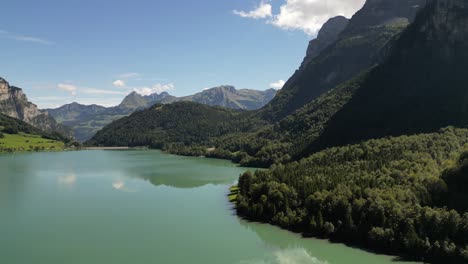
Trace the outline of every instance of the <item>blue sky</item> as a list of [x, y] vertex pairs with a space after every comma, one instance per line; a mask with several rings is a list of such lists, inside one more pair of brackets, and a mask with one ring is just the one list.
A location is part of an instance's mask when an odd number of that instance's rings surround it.
[[15, 0], [2, 2], [2, 22], [0, 26], [0, 52], [1, 60], [0, 75], [12, 84], [23, 88], [30, 99], [41, 107], [54, 107], [75, 101], [86, 104], [94, 103], [108, 106], [118, 104], [127, 93], [134, 90], [144, 93], [167, 91], [178, 96], [196, 93], [205, 88], [228, 84], [241, 88], [247, 88], [263, 90], [273, 87], [279, 88], [281, 83], [289, 78], [302, 61], [309, 40], [313, 38], [320, 27], [328, 18], [337, 15], [351, 15], [362, 6], [363, 0], [200, 0], [135, 0], [131, 1], [111, 0], [28, 0]]

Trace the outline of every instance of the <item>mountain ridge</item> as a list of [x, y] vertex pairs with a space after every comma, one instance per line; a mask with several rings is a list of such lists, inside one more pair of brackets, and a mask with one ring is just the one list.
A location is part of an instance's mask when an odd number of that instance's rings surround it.
[[388, 43], [405, 29], [408, 24], [412, 22], [418, 10], [425, 5], [426, 0], [374, 0], [366, 2], [362, 9], [353, 16], [339, 35], [337, 40], [326, 47], [314, 58], [304, 65], [293, 74], [276, 97], [259, 112], [259, 117], [276, 122], [287, 116], [325, 92], [350, 79], [378, 63], [382, 60], [382, 52]]
[[58, 108], [52, 109], [45, 109], [49, 114], [65, 125], [71, 127], [78, 141], [83, 142], [89, 139], [98, 131], [106, 125], [118, 119], [128, 115], [136, 111], [146, 109], [157, 103], [168, 104], [176, 102], [194, 102], [214, 106], [219, 106], [238, 110], [257, 109], [263, 106], [271, 100], [275, 95], [277, 91], [273, 89], [263, 91], [248, 89], [236, 89], [234, 86], [224, 85], [204, 90], [191, 96], [177, 97], [173, 96], [166, 92], [163, 92], [159, 94], [143, 95], [133, 92], [127, 95], [118, 106], [110, 107], [105, 107], [94, 105], [82, 105], [77, 103], [67, 104]]
[[[463, 1], [453, 0], [438, 0], [429, 2], [429, 7], [419, 14], [416, 20], [401, 36], [395, 44], [386, 61], [374, 69], [348, 103], [332, 118], [315, 147], [319, 148], [353, 143], [367, 139], [418, 133], [432, 132], [442, 127], [451, 125], [459, 127], [464, 127], [468, 125], [468, 93], [466, 86], [468, 79], [464, 72], [468, 67], [468, 16], [466, 15], [467, 3]], [[340, 133], [344, 127], [350, 131], [345, 134]]]

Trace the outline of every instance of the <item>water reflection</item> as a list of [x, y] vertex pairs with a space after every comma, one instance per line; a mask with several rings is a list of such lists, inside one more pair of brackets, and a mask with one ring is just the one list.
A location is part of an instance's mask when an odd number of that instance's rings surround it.
[[[271, 247], [274, 252], [272, 259], [266, 260], [249, 260], [244, 264], [257, 263], [280, 264], [303, 264], [301, 263], [310, 264], [341, 263], [351, 263], [349, 259], [359, 259], [359, 264], [390, 263], [402, 263], [409, 264], [418, 262], [399, 261], [399, 258], [392, 256], [373, 254], [357, 248], [349, 247], [343, 244], [335, 244], [326, 240], [309, 238], [305, 239], [300, 235], [266, 224], [251, 222], [246, 221], [242, 219], [238, 219], [240, 225], [253, 232], [261, 239], [266, 246]], [[340, 255], [335, 253], [340, 251]]]
[[76, 175], [72, 174], [68, 174], [70, 175], [63, 176], [59, 176], [57, 179], [57, 181], [59, 185], [71, 187], [75, 185], [77, 180], [77, 179]]
[[112, 183], [112, 187], [117, 190], [120, 190], [124, 188], [125, 187], [125, 183], [121, 181], [117, 181]]
[[126, 192], [131, 193], [135, 192], [138, 190], [128, 187], [127, 185], [124, 181], [120, 180], [117, 180], [112, 183], [112, 188], [118, 191]]
[[32, 180], [32, 176], [36, 172], [30, 168], [34, 166], [27, 162], [23, 162], [22, 156], [30, 156], [31, 154], [18, 155], [14, 154], [0, 154], [0, 207], [9, 206], [15, 207], [25, 192], [28, 182]]
[[151, 156], [147, 153], [137, 152], [132, 153], [127, 151], [126, 154], [131, 161], [126, 164], [132, 164], [125, 167], [125, 175], [131, 178], [137, 178], [149, 181], [152, 185], [159, 186], [163, 185], [171, 187], [184, 189], [201, 187], [209, 184], [216, 185], [226, 185], [231, 184], [237, 180], [240, 174], [248, 169], [242, 168], [228, 161], [202, 158], [176, 156], [164, 154], [158, 151], [151, 151]]
[[261, 259], [255, 259], [242, 261], [238, 264], [328, 264], [328, 261], [322, 261], [312, 256], [303, 248], [291, 248], [287, 249], [274, 251], [272, 258], [268, 260]]
[[236, 177], [228, 176], [226, 178], [226, 174], [221, 174], [216, 177], [213, 177], [208, 174], [204, 174], [200, 175], [194, 171], [185, 173], [172, 174], [160, 173], [156, 171], [154, 172], [144, 172], [130, 175], [130, 177], [133, 177], [149, 181], [149, 182], [155, 186], [167, 186], [175, 188], [186, 189], [201, 187], [209, 184], [216, 185], [224, 185], [231, 184], [237, 179]]

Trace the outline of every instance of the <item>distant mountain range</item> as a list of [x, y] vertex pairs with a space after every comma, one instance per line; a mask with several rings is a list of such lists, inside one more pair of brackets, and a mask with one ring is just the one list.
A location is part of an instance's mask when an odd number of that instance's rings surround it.
[[220, 86], [214, 88], [208, 89], [193, 95], [182, 97], [176, 97], [171, 95], [166, 92], [144, 96], [134, 92], [127, 95], [119, 105], [114, 107], [106, 107], [95, 105], [83, 105], [76, 103], [68, 104], [55, 109], [46, 109], [46, 111], [60, 123], [69, 127], [73, 130], [73, 135], [77, 140], [82, 142], [91, 138], [94, 134], [105, 126], [118, 119], [128, 115], [138, 110], [142, 110], [148, 108], [157, 103], [167, 104], [184, 101], [189, 102], [194, 102], [211, 106], [218, 106], [240, 110], [250, 110], [259, 109], [272, 100], [277, 91], [273, 89], [264, 91], [245, 89], [238, 90], [231, 86]]

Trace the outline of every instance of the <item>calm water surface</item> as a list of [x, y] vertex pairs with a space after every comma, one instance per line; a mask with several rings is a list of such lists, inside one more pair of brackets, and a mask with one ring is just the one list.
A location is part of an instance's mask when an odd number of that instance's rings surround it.
[[306, 264], [327, 263], [332, 264], [355, 263], [364, 264], [397, 263], [392, 257], [378, 255], [321, 240], [302, 238], [295, 234], [267, 225], [246, 222], [236, 217], [227, 199], [228, 187], [236, 181], [239, 174], [246, 170], [226, 161], [183, 157], [164, 154], [158, 151], [81, 151], [76, 152], [42, 153], [0, 155], [0, 263], [5, 264], [145, 264], [149, 263], [234, 264]]

